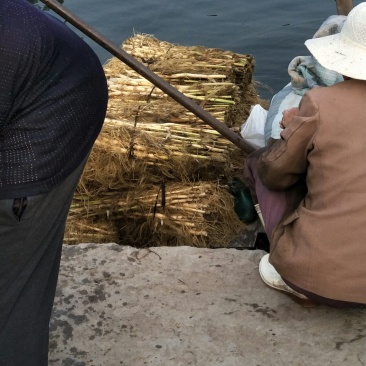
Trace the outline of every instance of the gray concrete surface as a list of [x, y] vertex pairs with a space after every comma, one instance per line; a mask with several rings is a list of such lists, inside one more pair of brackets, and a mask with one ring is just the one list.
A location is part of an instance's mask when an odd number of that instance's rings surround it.
[[51, 325], [50, 342], [50, 366], [127, 366], [162, 365], [182, 366], [191, 365], [260, 366], [289, 365], [293, 366], [366, 365], [366, 309], [341, 310], [325, 307], [305, 308], [294, 302], [289, 296], [264, 286], [258, 274], [258, 263], [264, 252], [229, 249], [200, 249], [188, 247], [139, 249], [111, 244], [83, 244], [64, 247], [61, 272]]

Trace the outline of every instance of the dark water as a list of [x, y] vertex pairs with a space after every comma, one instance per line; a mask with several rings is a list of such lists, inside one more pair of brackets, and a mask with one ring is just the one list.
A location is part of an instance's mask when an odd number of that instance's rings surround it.
[[[269, 87], [258, 89], [262, 97], [269, 98], [289, 81], [287, 70], [288, 63], [296, 56], [309, 54], [303, 44], [306, 39], [311, 38], [321, 24], [327, 17], [336, 13], [336, 4], [334, 0], [259, 0], [255, 1], [243, 0], [137, 0], [130, 1], [116, 0], [64, 0], [63, 5], [117, 45], [122, 44], [125, 39], [133, 36], [134, 32], [150, 34], [161, 40], [188, 46], [199, 45], [223, 49], [245, 54], [249, 53], [253, 55], [256, 61], [255, 80]], [[99, 56], [103, 63], [111, 56], [98, 45], [89, 39], [85, 39]], [[354, 6], [362, 2], [353, 0]]]

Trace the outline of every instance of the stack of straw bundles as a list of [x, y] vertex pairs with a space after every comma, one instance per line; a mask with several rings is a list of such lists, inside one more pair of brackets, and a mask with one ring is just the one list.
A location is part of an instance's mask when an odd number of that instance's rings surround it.
[[[95, 144], [77, 190], [67, 224], [66, 242], [96, 241], [101, 242], [111, 241], [138, 246], [169, 245], [222, 246], [244, 228], [233, 209], [233, 199], [226, 186], [228, 179], [242, 169], [244, 158], [238, 148], [120, 61], [113, 57], [104, 67], [108, 82], [110, 96], [106, 118], [102, 131]], [[138, 35], [124, 42], [123, 48], [187, 96], [193, 99], [223, 123], [237, 131], [249, 113], [250, 106], [259, 102], [252, 81], [254, 62], [250, 55], [239, 55], [231, 52], [201, 47], [190, 47], [176, 46], [145, 35]]]

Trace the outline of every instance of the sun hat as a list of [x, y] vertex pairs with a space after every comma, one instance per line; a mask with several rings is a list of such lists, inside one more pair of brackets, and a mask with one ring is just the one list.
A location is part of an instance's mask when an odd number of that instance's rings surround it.
[[366, 2], [362, 2], [351, 10], [346, 19], [340, 33], [324, 37], [310, 39], [305, 42], [306, 46], [319, 63], [326, 68], [354, 79], [366, 80]]

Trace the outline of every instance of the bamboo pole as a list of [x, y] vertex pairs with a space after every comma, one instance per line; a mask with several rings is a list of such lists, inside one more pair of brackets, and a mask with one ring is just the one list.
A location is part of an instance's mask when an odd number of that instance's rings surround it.
[[353, 1], [351, 0], [336, 0], [337, 9], [338, 15], [346, 15], [346, 17], [351, 10], [352, 10], [353, 6]]
[[144, 77], [164, 92], [218, 132], [245, 152], [248, 153], [255, 151], [254, 146], [245, 140], [238, 134], [229, 128], [224, 124], [218, 120], [196, 103], [173, 87], [173, 86], [150, 70], [150, 69], [123, 50], [115, 45], [101, 34], [92, 28], [61, 5], [55, 0], [39, 0], [63, 18], [101, 46], [123, 62], [139, 74]]

